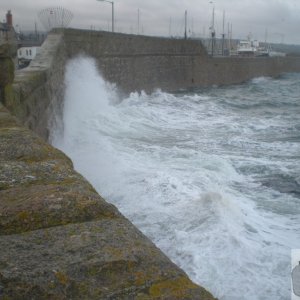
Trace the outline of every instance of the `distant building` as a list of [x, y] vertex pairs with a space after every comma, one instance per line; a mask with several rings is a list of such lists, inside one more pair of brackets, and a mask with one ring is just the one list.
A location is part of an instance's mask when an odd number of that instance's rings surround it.
[[6, 23], [1, 23], [0, 21], [0, 44], [8, 43], [11, 44], [17, 44], [17, 35], [14, 29], [13, 24], [13, 20], [12, 15], [10, 10], [9, 9], [6, 15]]
[[18, 49], [17, 53], [18, 61], [18, 65], [20, 68], [28, 66], [31, 60], [35, 58], [35, 56], [39, 53], [40, 47], [34, 46], [32, 47], [22, 47]]
[[[8, 53], [12, 58], [16, 58], [18, 43], [18, 36], [14, 29], [13, 24], [13, 18], [10, 10], [8, 10], [6, 16], [6, 22], [0, 22], [0, 45], [7, 44], [9, 45], [9, 53]], [[15, 62], [16, 64], [16, 59]]]
[[6, 22], [0, 22], [0, 44], [9, 44], [10, 52], [10, 56], [12, 56], [15, 62], [17, 68], [26, 67], [39, 51], [41, 45], [46, 37], [43, 33], [41, 34], [37, 32], [37, 28], [33, 31], [25, 33], [17, 33], [14, 28], [13, 23], [13, 18], [12, 14], [9, 9], [6, 14]]

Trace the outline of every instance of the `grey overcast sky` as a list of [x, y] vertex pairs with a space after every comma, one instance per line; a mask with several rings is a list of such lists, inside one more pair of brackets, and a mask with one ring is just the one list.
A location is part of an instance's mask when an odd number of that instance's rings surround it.
[[[208, 36], [212, 17], [212, 8], [215, 7], [215, 24], [216, 34], [220, 37], [222, 33], [223, 11], [225, 11], [225, 35], [228, 31], [228, 24], [232, 25], [232, 34], [233, 38], [245, 39], [251, 33], [252, 38], [264, 41], [267, 35], [267, 41], [300, 44], [300, 0], [179, 0], [114, 0], [115, 12], [115, 31], [129, 33], [137, 33], [138, 27], [138, 10], [140, 18], [140, 33], [147, 35], [155, 35], [168, 36], [183, 35], [184, 29], [184, 11], [187, 10], [188, 18], [188, 32], [200, 36]], [[41, 9], [60, 6], [70, 10], [75, 15], [69, 27], [88, 29], [92, 28], [106, 30], [111, 29], [111, 4], [94, 0], [1, 0], [0, 15], [4, 21], [6, 12], [9, 8], [12, 12], [14, 25], [18, 24], [22, 31], [33, 29], [36, 21], [39, 29], [43, 29], [37, 15]]]

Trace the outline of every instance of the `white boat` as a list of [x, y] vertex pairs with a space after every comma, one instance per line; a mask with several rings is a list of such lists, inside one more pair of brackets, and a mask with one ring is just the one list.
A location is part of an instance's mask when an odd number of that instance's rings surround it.
[[269, 56], [272, 57], [285, 57], [286, 55], [286, 53], [276, 51], [270, 50], [269, 52]]
[[238, 55], [245, 56], [255, 56], [257, 53], [259, 45], [259, 42], [255, 40], [256, 41], [245, 40], [241, 40], [237, 46], [237, 51]]
[[264, 46], [260, 46], [259, 42], [256, 40], [250, 41], [252, 40], [241, 40], [238, 45], [237, 48], [237, 54], [241, 56], [260, 56], [279, 57], [283, 57], [287, 55], [285, 53], [272, 50], [270, 46], [266, 47]]

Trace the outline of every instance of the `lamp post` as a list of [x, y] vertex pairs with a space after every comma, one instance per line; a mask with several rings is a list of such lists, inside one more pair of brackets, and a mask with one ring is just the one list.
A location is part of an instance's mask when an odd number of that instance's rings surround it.
[[106, 2], [110, 3], [112, 6], [112, 32], [114, 32], [114, 2], [113, 1], [105, 0], [98, 0], [96, 1]]
[[185, 10], [185, 27], [184, 38], [186, 41], [187, 37], [187, 10]]
[[214, 25], [215, 13], [215, 9], [213, 1], [208, 2], [213, 5], [212, 16], [212, 23], [210, 28], [211, 34], [211, 55], [214, 56], [214, 52], [215, 40], [215, 29]]

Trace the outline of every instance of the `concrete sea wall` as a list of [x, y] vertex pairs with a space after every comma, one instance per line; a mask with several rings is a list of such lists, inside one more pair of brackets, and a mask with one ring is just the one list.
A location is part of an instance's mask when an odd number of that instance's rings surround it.
[[108, 81], [115, 82], [124, 92], [131, 92], [137, 90], [141, 90], [150, 91], [156, 88], [171, 90], [189, 86], [191, 80], [190, 75], [195, 65], [196, 57], [200, 62], [205, 60], [206, 52], [201, 43], [188, 40], [181, 40], [120, 34], [113, 34], [105, 32], [87, 32], [74, 30], [67, 30], [65, 40], [68, 46], [67, 51], [69, 57], [73, 57], [79, 54], [86, 54], [95, 58], [103, 75]]
[[297, 58], [255, 59], [209, 58], [200, 43], [188, 40], [175, 40], [70, 29], [51, 33], [43, 45], [41, 52], [28, 68], [13, 73], [12, 62], [5, 52], [0, 52], [0, 101], [0, 151], [0, 298], [7, 299], [213, 299], [210, 293], [195, 284], [120, 213], [97, 194], [91, 185], [79, 174], [74, 171], [72, 163], [63, 153], [48, 144], [50, 127], [61, 117], [64, 94], [64, 68], [69, 59], [81, 54], [95, 57], [104, 78], [117, 84], [124, 94], [137, 90], [150, 91], [158, 87], [166, 90], [242, 82], [256, 76], [276, 76], [283, 72], [300, 70], [300, 62]]
[[300, 59], [295, 57], [283, 57], [271, 58], [267, 57], [255, 58], [222, 57], [212, 58], [207, 55], [205, 50], [200, 41], [171, 39], [153, 37], [149, 37], [103, 32], [76, 30], [69, 29], [65, 33], [65, 41], [68, 46], [66, 50], [68, 57], [73, 57], [79, 54], [85, 54], [95, 58], [103, 75], [108, 81], [116, 83], [119, 88], [126, 92], [144, 90], [150, 92], [157, 88], [165, 90], [176, 90], [188, 88], [240, 83], [259, 76], [277, 76], [284, 72], [300, 72]]

